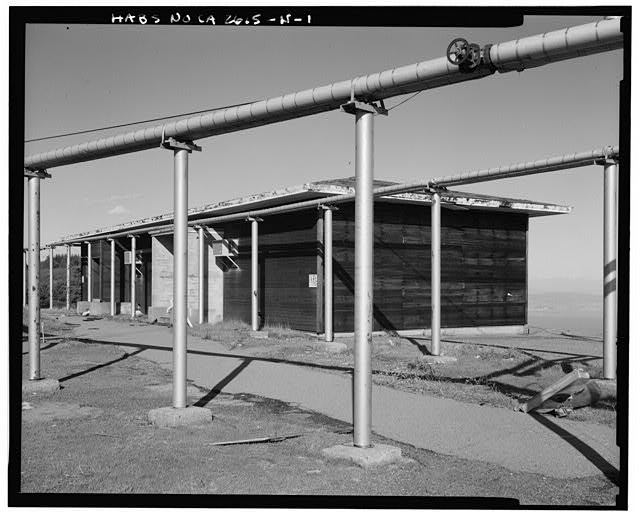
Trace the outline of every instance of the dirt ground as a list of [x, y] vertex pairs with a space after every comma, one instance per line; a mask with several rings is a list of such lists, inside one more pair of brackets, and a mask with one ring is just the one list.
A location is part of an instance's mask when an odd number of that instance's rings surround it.
[[[66, 341], [61, 331], [62, 339], [51, 339], [41, 352], [42, 366], [49, 376], [61, 377], [61, 390], [50, 395], [23, 397], [20, 489], [26, 493], [173, 493], [207, 495], [278, 495], [284, 505], [291, 506], [292, 495], [323, 495], [326, 501], [342, 495], [365, 495], [382, 502], [384, 496], [405, 496], [407, 503], [397, 502], [396, 507], [415, 505], [408, 497], [418, 497], [419, 505], [430, 507], [434, 497], [467, 498], [467, 506], [474, 506], [474, 497], [513, 498], [526, 505], [614, 506], [618, 488], [604, 477], [569, 480], [553, 479], [534, 474], [511, 472], [498, 466], [441, 455], [375, 436], [372, 441], [401, 447], [405, 461], [393, 465], [365, 470], [349, 462], [327, 460], [321, 449], [352, 442], [351, 425], [277, 401], [248, 395], [214, 394], [191, 385], [188, 390], [190, 403], [207, 396], [214, 421], [205, 427], [156, 428], [147, 421], [147, 411], [171, 404], [171, 374], [155, 364], [111, 346]], [[217, 446], [211, 443], [257, 437], [297, 435], [281, 442]], [[303, 505], [322, 506], [322, 499], [310, 503], [298, 496]], [[28, 355], [23, 355], [23, 374], [28, 369]], [[236, 505], [246, 504], [239, 496]]]

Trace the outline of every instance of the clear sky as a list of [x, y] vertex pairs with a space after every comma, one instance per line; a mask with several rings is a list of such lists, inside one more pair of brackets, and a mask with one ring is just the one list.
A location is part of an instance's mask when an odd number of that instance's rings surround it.
[[[26, 34], [26, 78], [25, 139], [35, 138], [272, 97], [441, 56], [452, 39], [461, 36], [482, 45], [510, 40], [592, 21], [597, 17], [527, 17], [523, 26], [511, 28], [424, 28], [222, 27], [29, 25]], [[514, 72], [423, 92], [375, 122], [375, 178], [405, 182], [618, 144], [618, 85], [623, 73], [621, 50], [548, 65], [520, 73]], [[190, 157], [189, 203], [191, 207], [316, 180], [354, 175], [354, 117], [337, 111], [201, 140], [203, 151]], [[602, 168], [594, 166], [570, 171], [461, 187], [457, 189], [574, 206], [572, 214], [531, 219], [529, 240], [530, 290], [561, 290], [600, 294], [602, 286]], [[51, 169], [52, 177], [41, 184], [41, 239], [44, 244], [70, 234], [173, 211], [173, 153], [159, 149]], [[26, 155], [124, 131], [120, 130], [25, 144]], [[386, 100], [389, 108], [405, 97]]]

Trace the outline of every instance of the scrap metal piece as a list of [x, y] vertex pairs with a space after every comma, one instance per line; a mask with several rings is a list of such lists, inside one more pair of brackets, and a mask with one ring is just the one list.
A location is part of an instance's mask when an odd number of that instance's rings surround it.
[[590, 378], [588, 373], [581, 369], [575, 369], [575, 370], [559, 379], [559, 380], [547, 387], [523, 404], [519, 404], [516, 410], [521, 411], [526, 413], [539, 407], [547, 400], [570, 387], [571, 386], [575, 387], [579, 381], [586, 383]]
[[229, 445], [250, 444], [268, 442], [280, 442], [284, 440], [289, 439], [300, 437], [304, 434], [298, 433], [296, 434], [292, 434], [286, 435], [261, 437], [237, 440], [225, 441], [210, 443], [205, 443], [206, 445], [211, 446], [224, 446]]

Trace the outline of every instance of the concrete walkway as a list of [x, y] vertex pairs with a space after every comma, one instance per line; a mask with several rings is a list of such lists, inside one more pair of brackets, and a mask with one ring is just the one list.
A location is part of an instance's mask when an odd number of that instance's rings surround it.
[[[619, 450], [615, 443], [615, 430], [605, 426], [514, 412], [507, 409], [473, 405], [452, 400], [414, 394], [373, 385], [373, 430], [380, 435], [439, 453], [497, 464], [514, 471], [538, 473], [551, 477], [568, 478], [604, 475], [615, 481], [619, 467]], [[277, 399], [351, 423], [352, 419], [352, 380], [350, 374], [329, 372], [311, 364], [294, 365], [228, 351], [221, 344], [189, 337], [188, 378], [203, 387], [231, 393], [249, 393]], [[172, 333], [167, 327], [132, 324], [104, 320], [82, 321], [73, 334], [79, 338], [119, 345], [127, 352], [147, 348], [137, 356], [155, 361], [167, 369], [172, 369]], [[215, 411], [215, 399], [209, 405]]]

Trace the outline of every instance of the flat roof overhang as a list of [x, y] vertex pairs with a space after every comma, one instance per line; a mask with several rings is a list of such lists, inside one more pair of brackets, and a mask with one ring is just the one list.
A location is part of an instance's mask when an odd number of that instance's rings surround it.
[[[320, 184], [310, 183], [303, 185], [280, 189], [189, 209], [189, 223], [219, 216], [248, 214], [257, 210], [294, 204], [310, 200], [327, 199], [327, 203], [331, 204], [331, 197], [354, 193], [354, 188], [343, 185]], [[441, 194], [443, 208], [454, 210], [478, 210], [527, 214], [532, 217], [570, 213], [573, 208], [553, 204], [506, 198], [447, 190]], [[173, 212], [161, 215], [137, 220], [110, 227], [102, 228], [69, 236], [53, 242], [46, 246], [57, 246], [107, 238], [126, 237], [135, 233], [165, 233], [173, 227]], [[424, 205], [431, 205], [431, 193], [406, 192], [376, 197], [376, 201], [405, 204]], [[214, 225], [215, 221], [204, 224]], [[300, 210], [313, 208], [307, 207]]]

